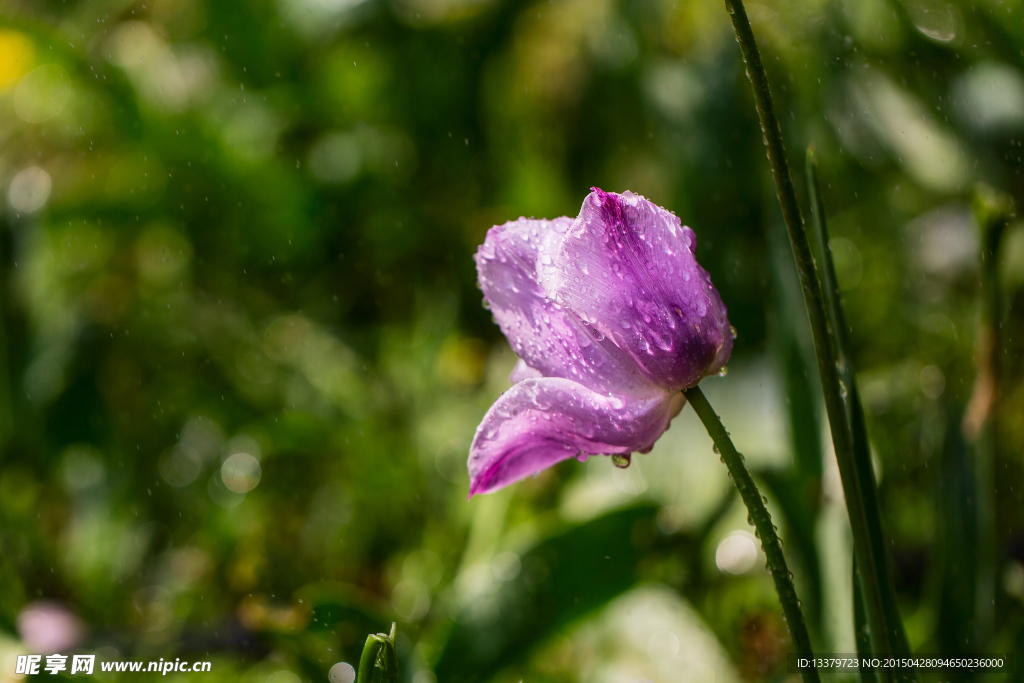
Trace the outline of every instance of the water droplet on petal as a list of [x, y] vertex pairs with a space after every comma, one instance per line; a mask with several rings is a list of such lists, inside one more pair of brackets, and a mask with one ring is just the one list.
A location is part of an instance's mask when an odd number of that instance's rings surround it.
[[631, 460], [631, 453], [626, 453], [624, 454], [612, 454], [611, 457], [612, 464], [616, 467], [622, 469], [629, 467]]

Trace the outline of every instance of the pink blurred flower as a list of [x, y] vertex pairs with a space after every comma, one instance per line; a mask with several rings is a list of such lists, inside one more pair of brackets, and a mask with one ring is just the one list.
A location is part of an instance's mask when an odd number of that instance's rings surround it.
[[72, 611], [61, 603], [45, 600], [40, 600], [28, 604], [17, 616], [17, 626], [22, 642], [31, 653], [47, 654], [65, 652], [73, 648], [81, 641], [84, 631], [82, 623]]

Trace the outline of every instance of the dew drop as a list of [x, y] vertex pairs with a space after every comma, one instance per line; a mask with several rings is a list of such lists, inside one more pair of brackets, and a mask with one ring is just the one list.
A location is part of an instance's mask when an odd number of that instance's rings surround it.
[[624, 454], [612, 454], [611, 457], [612, 464], [616, 467], [622, 469], [629, 467], [631, 460], [631, 453], [626, 453]]

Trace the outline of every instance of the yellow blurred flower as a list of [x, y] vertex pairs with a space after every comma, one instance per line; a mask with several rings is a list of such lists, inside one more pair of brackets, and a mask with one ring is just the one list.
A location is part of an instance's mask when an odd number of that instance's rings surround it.
[[18, 82], [21, 77], [27, 73], [34, 61], [34, 47], [30, 38], [20, 32], [9, 30], [0, 30], [0, 91], [6, 90]]

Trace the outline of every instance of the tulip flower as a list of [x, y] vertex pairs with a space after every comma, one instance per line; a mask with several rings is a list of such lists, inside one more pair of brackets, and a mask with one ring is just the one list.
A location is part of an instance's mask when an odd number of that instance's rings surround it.
[[578, 218], [521, 219], [491, 228], [475, 257], [480, 285], [496, 321], [520, 360], [510, 376], [513, 386], [496, 400], [477, 429], [469, 455], [470, 495], [492, 492], [573, 456], [581, 460], [596, 454], [612, 455], [617, 465], [626, 466], [633, 451], [648, 452], [684, 404], [683, 390], [724, 369], [732, 348], [733, 336], [724, 305], [707, 272], [695, 261], [696, 234], [672, 213], [629, 191], [619, 195], [594, 188], [584, 201]]

